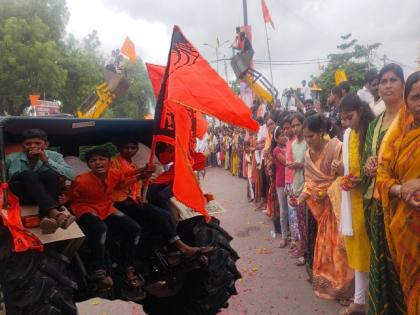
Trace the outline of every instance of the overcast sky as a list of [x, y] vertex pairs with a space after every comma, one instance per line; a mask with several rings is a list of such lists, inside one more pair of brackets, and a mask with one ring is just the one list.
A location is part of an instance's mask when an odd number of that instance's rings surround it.
[[[274, 31], [268, 23], [272, 61], [293, 60], [325, 59], [328, 54], [337, 51], [336, 47], [340, 42], [340, 35], [351, 33], [362, 44], [369, 44], [379, 42], [383, 44], [377, 53], [376, 64], [380, 65], [383, 54], [403, 65], [406, 76], [415, 70], [420, 44], [420, 0], [355, 0], [349, 1], [327, 0], [265, 0], [275, 24]], [[93, 30], [98, 31], [104, 54], [109, 56], [112, 49], [120, 47], [127, 34], [134, 41], [138, 55], [146, 62], [166, 64], [172, 27], [175, 23], [180, 26], [185, 35], [207, 60], [216, 60], [215, 50], [202, 44], [208, 43], [216, 46], [216, 39], [234, 41], [235, 27], [243, 24], [242, 0], [66, 0], [71, 15], [67, 31], [81, 39]], [[273, 66], [274, 80], [275, 85], [280, 91], [287, 87], [299, 87], [301, 79], [309, 79], [311, 74], [319, 75], [317, 63], [291, 66]], [[256, 60], [268, 60], [265, 32], [260, 0], [248, 0], [248, 23], [253, 27], [253, 43]], [[230, 43], [220, 49], [219, 57], [231, 55]], [[269, 70], [267, 66], [256, 65], [256, 69], [260, 71], [269, 78]], [[219, 66], [221, 75], [225, 76], [224, 66], [221, 62]], [[234, 79], [228, 63], [228, 79]]]

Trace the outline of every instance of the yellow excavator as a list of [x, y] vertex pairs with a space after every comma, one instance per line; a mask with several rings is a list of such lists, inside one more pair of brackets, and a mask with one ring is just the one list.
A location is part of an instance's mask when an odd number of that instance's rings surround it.
[[234, 72], [237, 78], [245, 82], [255, 94], [259, 98], [265, 101], [266, 104], [272, 104], [277, 97], [278, 93], [277, 89], [272, 85], [270, 81], [266, 78], [259, 72], [251, 67], [253, 52], [251, 51], [247, 51], [236, 54], [232, 57], [231, 61], [231, 65]]
[[118, 97], [126, 93], [130, 85], [129, 81], [127, 79], [124, 75], [108, 70], [105, 70], [104, 75], [106, 81], [98, 85], [93, 93], [86, 98], [77, 111], [77, 117], [80, 118], [95, 118], [93, 119], [99, 118], [112, 102]]

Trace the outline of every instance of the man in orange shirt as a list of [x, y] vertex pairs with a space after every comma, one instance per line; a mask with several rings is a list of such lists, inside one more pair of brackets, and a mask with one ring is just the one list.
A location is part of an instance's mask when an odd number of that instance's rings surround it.
[[105, 266], [105, 244], [108, 230], [113, 230], [123, 237], [122, 242], [126, 280], [128, 284], [128, 290], [125, 298], [132, 300], [140, 300], [144, 298], [145, 294], [141, 287], [143, 283], [137, 275], [134, 265], [136, 250], [139, 243], [141, 228], [135, 221], [118, 210], [113, 206], [112, 193], [116, 187], [125, 187], [138, 180], [144, 174], [144, 169], [140, 169], [133, 172], [127, 177], [121, 173], [111, 168], [111, 154], [104, 149], [97, 148], [87, 152], [85, 156], [87, 164], [91, 171], [77, 176], [70, 189], [62, 199], [61, 202], [69, 201], [72, 212], [76, 215], [78, 224], [86, 236], [87, 243], [90, 248], [95, 276], [101, 289], [109, 290], [114, 285], [111, 277], [107, 276]]
[[[169, 243], [175, 245], [176, 248], [188, 258], [198, 254], [202, 254], [211, 250], [211, 248], [191, 247], [184, 243], [177, 234], [168, 211], [150, 203], [141, 203], [139, 194], [140, 190], [140, 185], [138, 181], [128, 186], [120, 186], [113, 190], [113, 199], [115, 202], [115, 207], [132, 218], [137, 222], [142, 225], [146, 224], [152, 227], [153, 231], [158, 231]], [[130, 141], [128, 139], [118, 144], [118, 149], [120, 153], [113, 161], [113, 170], [117, 171], [121, 174], [132, 174], [138, 170], [137, 166], [131, 161], [139, 149], [139, 147], [136, 141]], [[154, 169], [146, 166], [144, 176], [151, 176]]]

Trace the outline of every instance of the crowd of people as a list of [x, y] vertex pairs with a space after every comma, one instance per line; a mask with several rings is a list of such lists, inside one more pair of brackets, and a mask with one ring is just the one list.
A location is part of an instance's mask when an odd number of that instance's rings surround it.
[[339, 314], [407, 314], [411, 315], [420, 314], [420, 97], [420, 72], [412, 73], [405, 82], [402, 67], [389, 63], [378, 72], [371, 70], [366, 73], [364, 86], [354, 94], [349, 83], [345, 81], [332, 89], [329, 98], [330, 112], [324, 112], [309, 99], [305, 99], [296, 111], [267, 110], [262, 103], [254, 107], [254, 117], [261, 126], [257, 134], [229, 126], [220, 126], [209, 128], [207, 137], [202, 143], [207, 146], [209, 167], [222, 167], [248, 182], [247, 199], [273, 219], [272, 237], [280, 237], [279, 246], [288, 249], [290, 256], [296, 259], [296, 265], [306, 266], [316, 295], [322, 298], [339, 300], [344, 305]]

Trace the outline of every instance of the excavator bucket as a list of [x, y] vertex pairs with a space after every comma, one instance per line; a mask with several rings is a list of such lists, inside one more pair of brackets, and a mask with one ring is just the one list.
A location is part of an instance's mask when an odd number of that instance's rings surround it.
[[231, 65], [235, 75], [249, 86], [256, 96], [264, 100], [268, 104], [272, 104], [277, 97], [278, 93], [277, 89], [273, 86], [271, 82], [264, 77], [261, 73], [249, 66], [252, 64], [253, 51], [247, 51], [238, 54], [232, 57], [231, 61]]
[[118, 73], [113, 72], [108, 70], [104, 70], [104, 75], [108, 88], [111, 93], [115, 95], [116, 98], [126, 93], [130, 85], [130, 84], [126, 77]]
[[231, 60], [231, 65], [234, 72], [237, 78], [241, 78], [245, 75], [249, 68], [252, 60], [253, 55], [253, 51], [246, 51], [248, 52], [244, 52], [234, 55]]

